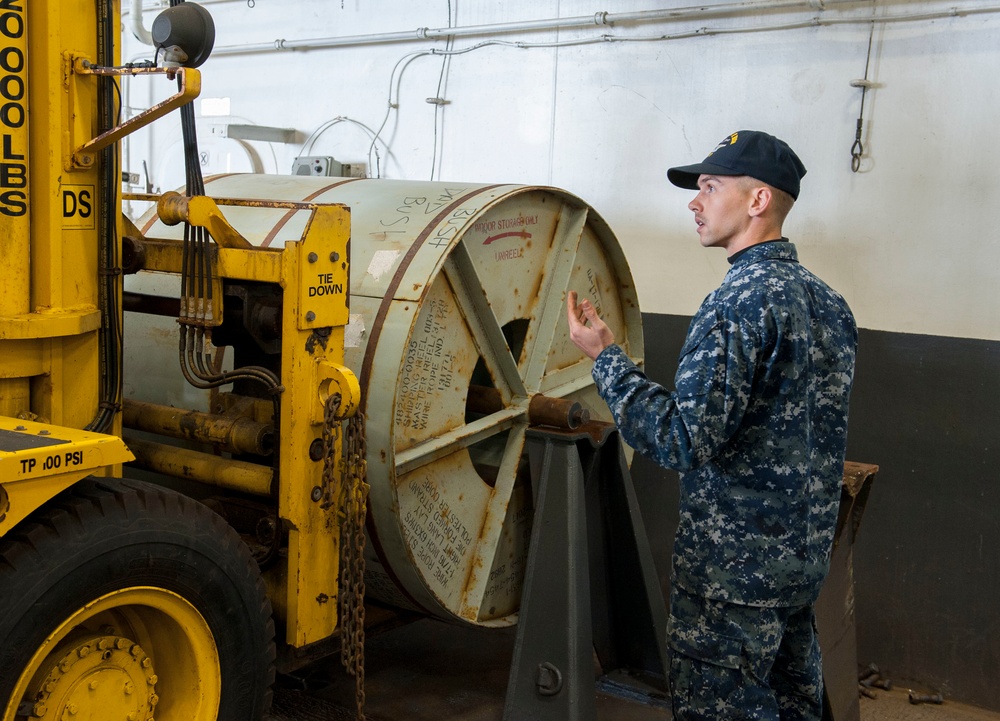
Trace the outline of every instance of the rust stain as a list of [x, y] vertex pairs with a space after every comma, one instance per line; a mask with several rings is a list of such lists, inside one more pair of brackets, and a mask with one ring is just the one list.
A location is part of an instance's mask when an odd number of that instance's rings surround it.
[[545, 278], [545, 273], [543, 272], [538, 275], [536, 284], [535, 285], [530, 292], [528, 296], [530, 298], [538, 298], [543, 282]]

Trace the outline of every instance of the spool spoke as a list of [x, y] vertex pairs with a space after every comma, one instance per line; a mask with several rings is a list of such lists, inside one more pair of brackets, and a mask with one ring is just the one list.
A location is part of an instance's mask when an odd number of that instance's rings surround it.
[[512, 427], [517, 419], [526, 415], [526, 407], [515, 406], [505, 409], [464, 425], [458, 428], [431, 438], [396, 454], [396, 473], [399, 478], [411, 471], [505, 431]]
[[[511, 513], [510, 504], [524, 448], [526, 425], [518, 424], [509, 435], [497, 476], [497, 481], [487, 507], [484, 521], [475, 550], [471, 573], [463, 595], [461, 615], [470, 620], [478, 619], [482, 605], [490, 589], [491, 572], [502, 548], [501, 537], [505, 527], [505, 522]], [[516, 569], [512, 568], [505, 574], [497, 574], [503, 577], [517, 575]], [[518, 574], [517, 581], [519, 586], [520, 579]]]
[[555, 398], [564, 398], [593, 384], [593, 379], [591, 373], [591, 364], [585, 360], [567, 367], [547, 373], [541, 380], [539, 384], [538, 392], [544, 395]]
[[453, 291], [459, 309], [463, 316], [483, 361], [506, 402], [515, 397], [524, 397], [527, 393], [516, 364], [496, 318], [482, 289], [484, 286], [469, 255], [464, 243], [457, 243], [444, 265], [444, 272]]
[[544, 273], [545, 282], [539, 294], [540, 303], [536, 305], [532, 324], [533, 332], [529, 334], [527, 360], [523, 375], [525, 386], [532, 392], [540, 388], [560, 320], [565, 312], [562, 303], [574, 268], [581, 239], [588, 215], [588, 209], [563, 203], [551, 250], [547, 258]]

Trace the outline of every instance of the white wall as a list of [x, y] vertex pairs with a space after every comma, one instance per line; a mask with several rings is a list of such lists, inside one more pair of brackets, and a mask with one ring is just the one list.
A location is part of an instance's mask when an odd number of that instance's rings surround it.
[[[607, 42], [556, 48], [485, 47], [450, 58], [440, 94], [450, 102], [438, 112], [438, 156], [434, 155], [435, 107], [424, 100], [437, 95], [443, 58], [417, 56], [398, 79], [398, 108], [390, 112], [379, 143], [382, 177], [418, 179], [435, 179], [558, 185], [580, 195], [609, 221], [629, 257], [644, 312], [690, 315], [728, 267], [720, 251], [701, 249], [686, 205], [692, 193], [674, 188], [664, 179], [667, 166], [700, 161], [730, 130], [761, 128], [788, 140], [809, 169], [799, 202], [785, 225], [805, 264], [845, 294], [864, 328], [1000, 341], [1000, 209], [1000, 166], [994, 129], [1000, 106], [995, 80], [1000, 64], [1000, 12], [928, 20], [876, 24], [869, 76], [877, 85], [866, 98], [862, 172], [851, 173], [850, 155], [862, 93], [849, 82], [864, 75], [870, 25], [848, 24], [659, 41]], [[214, 56], [203, 67], [203, 98], [229, 98], [236, 121], [297, 129], [295, 144], [250, 143], [264, 172], [288, 172], [306, 137], [326, 121], [341, 115], [377, 130], [386, 114], [394, 65], [411, 53], [446, 47], [442, 39], [333, 48]], [[471, 25], [681, 7], [684, 1], [623, 0], [601, 5], [574, 0], [294, 0], [208, 0], [217, 28], [216, 47], [443, 27]], [[489, 39], [549, 44], [609, 34], [621, 39], [673, 34], [700, 28], [737, 29], [797, 21], [987, 7], [983, 0], [882, 0], [844, 4], [826, 0], [826, 6], [776, 13], [721, 15], [693, 21], [552, 30], [457, 38], [456, 51]], [[181, 183], [177, 115], [130, 141], [125, 169], [141, 173], [144, 159], [161, 190]], [[370, 136], [346, 120], [320, 134], [310, 153], [368, 164]], [[206, 172], [252, 169], [244, 148], [217, 135], [219, 120], [201, 120], [201, 147], [210, 155]], [[129, 106], [139, 110], [169, 93], [169, 83], [136, 81], [127, 94]], [[126, 60], [144, 51], [126, 30]], [[148, 2], [147, 28], [156, 13]]]

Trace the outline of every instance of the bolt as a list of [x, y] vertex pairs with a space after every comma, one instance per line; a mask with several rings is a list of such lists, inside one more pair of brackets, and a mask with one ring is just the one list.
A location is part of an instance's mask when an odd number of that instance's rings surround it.
[[97, 644], [98, 649], [102, 651], [108, 649], [109, 645], [110, 645], [107, 639], [100, 639]]
[[151, 675], [147, 677], [147, 681], [150, 686], [155, 686], [156, 682], [157, 684], [158, 679], [157, 675], [153, 674], [151, 674]]
[[93, 691], [97, 689], [98, 685], [98, 683], [96, 679], [95, 680], [91, 680], [88, 685], [88, 688]]
[[311, 498], [313, 502], [318, 502], [322, 499], [323, 495], [323, 490], [319, 486], [315, 486], [311, 492]]
[[57, 684], [53, 681], [48, 681], [45, 685], [44, 689], [46, 693], [50, 694], [54, 693], [57, 688]]
[[337, 262], [339, 259], [339, 254], [336, 252], [331, 252], [330, 256], [330, 260], [333, 262]]
[[130, 654], [137, 659], [142, 652], [141, 648], [138, 644], [134, 644], [130, 649]]
[[151, 660], [147, 657], [141, 661], [141, 666], [146, 669], [148, 669], [151, 665]]
[[313, 263], [317, 262], [318, 258], [318, 257], [317, 253], [311, 252], [308, 256], [308, 262]]
[[47, 707], [42, 703], [38, 703], [34, 705], [32, 711], [32, 715], [36, 717], [40, 717], [44, 716], [47, 712]]
[[885, 683], [888, 683], [891, 689], [891, 682], [884, 681], [877, 676], [873, 676], [859, 681], [859, 685], [869, 688], [880, 688], [888, 690]]
[[862, 671], [859, 675], [859, 682], [874, 676], [878, 676], [880, 672], [878, 667], [875, 663], [870, 663], [867, 668]]
[[138, 713], [134, 711], [128, 714], [126, 718], [126, 721], [138, 721]]
[[308, 322], [311, 322], [315, 320], [316, 316], [314, 312], [312, 311], [308, 311], [305, 316], [305, 320]]
[[310, 460], [317, 462], [323, 459], [323, 441], [319, 438], [315, 438], [310, 444], [308, 453]]
[[914, 704], [914, 705], [927, 703], [934, 704], [943, 704], [943, 696], [939, 693], [930, 695], [924, 694], [918, 694], [911, 690], [909, 690], [908, 697], [909, 703]]
[[38, 431], [38, 435], [50, 435], [50, 431], [46, 429], [45, 429]]
[[134, 685], [130, 682], [126, 682], [123, 690], [125, 695], [131, 695], [134, 691]]
[[130, 644], [128, 640], [124, 638], [118, 638], [115, 642], [116, 649], [123, 650]]
[[66, 709], [70, 715], [76, 715], [78, 712], [78, 707], [74, 704], [71, 703], [66, 706]]
[[80, 658], [84, 658], [90, 654], [92, 649], [88, 646], [84, 646], [78, 649], [78, 655]]
[[148, 700], [151, 707], [155, 707], [158, 703], [159, 702], [159, 698], [157, 694], [152, 694], [149, 698]]

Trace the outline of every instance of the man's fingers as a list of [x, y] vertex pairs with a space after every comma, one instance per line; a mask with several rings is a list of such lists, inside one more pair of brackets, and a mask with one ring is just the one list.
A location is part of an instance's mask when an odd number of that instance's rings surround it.
[[574, 291], [569, 291], [567, 299], [567, 308], [568, 318], [571, 328], [575, 325], [583, 323], [583, 314], [581, 313], [581, 309], [577, 304], [577, 293]]

